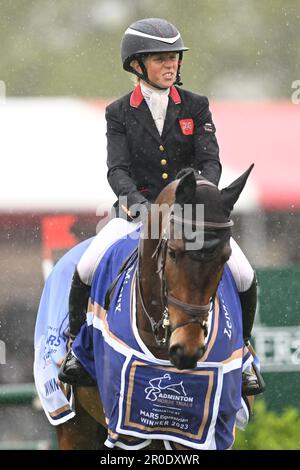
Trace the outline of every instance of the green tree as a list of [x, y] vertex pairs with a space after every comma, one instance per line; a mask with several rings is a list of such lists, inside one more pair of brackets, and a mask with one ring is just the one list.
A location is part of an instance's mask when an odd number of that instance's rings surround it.
[[300, 450], [300, 413], [298, 409], [294, 408], [287, 408], [283, 413], [279, 414], [272, 411], [267, 411], [266, 407], [263, 401], [256, 401], [254, 409], [254, 414], [250, 422], [245, 431], [237, 431], [234, 447], [235, 450]]

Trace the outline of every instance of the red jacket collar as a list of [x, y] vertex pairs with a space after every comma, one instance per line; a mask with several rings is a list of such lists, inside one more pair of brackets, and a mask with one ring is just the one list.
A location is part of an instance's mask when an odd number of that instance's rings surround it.
[[181, 103], [181, 98], [177, 89], [175, 86], [172, 86], [170, 89], [169, 95], [172, 99], [173, 101], [176, 105]]
[[[144, 98], [141, 89], [140, 85], [138, 84], [133, 91], [130, 98], [130, 105], [133, 107], [138, 108], [142, 102]], [[181, 102], [181, 98], [178, 91], [174, 85], [170, 89], [169, 95], [172, 99], [175, 104], [180, 104]]]

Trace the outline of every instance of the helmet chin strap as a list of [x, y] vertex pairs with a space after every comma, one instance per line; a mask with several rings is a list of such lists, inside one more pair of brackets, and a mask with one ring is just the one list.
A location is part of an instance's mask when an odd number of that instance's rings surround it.
[[[144, 81], [153, 87], [160, 90], [165, 90], [169, 88], [170, 87], [163, 87], [149, 80], [147, 70], [144, 63], [140, 57], [137, 57], [137, 60], [140, 67], [142, 71], [142, 73], [137, 72], [133, 67], [130, 67], [132, 72], [142, 80]], [[180, 86], [184, 83], [181, 82], [180, 69], [182, 61], [183, 53], [179, 51], [178, 67], [176, 77], [176, 81], [172, 84]]]
[[146, 82], [153, 87], [160, 90], [165, 90], [169, 88], [170, 87], [163, 87], [151, 81], [148, 77], [148, 75], [146, 67], [141, 58], [138, 58], [137, 60], [140, 67], [142, 71], [142, 73], [136, 72], [135, 70], [136, 75], [141, 79]]

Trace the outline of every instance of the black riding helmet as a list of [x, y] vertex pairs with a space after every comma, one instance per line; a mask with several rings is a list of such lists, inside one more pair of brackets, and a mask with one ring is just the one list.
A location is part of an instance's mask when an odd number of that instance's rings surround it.
[[[125, 32], [121, 44], [121, 57], [124, 70], [128, 71], [134, 74], [151, 85], [159, 89], [164, 89], [149, 80], [146, 68], [142, 58], [148, 54], [163, 52], [179, 52], [178, 70], [175, 84], [182, 85], [180, 78], [180, 67], [184, 50], [189, 50], [184, 45], [183, 41], [179, 32], [175, 26], [164, 19], [154, 18], [146, 18], [133, 23]], [[130, 64], [133, 59], [137, 60], [142, 70], [142, 74], [138, 73]]]

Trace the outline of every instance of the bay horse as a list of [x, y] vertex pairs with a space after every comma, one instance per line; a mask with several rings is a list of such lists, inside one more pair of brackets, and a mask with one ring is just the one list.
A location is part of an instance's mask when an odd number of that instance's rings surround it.
[[[159, 449], [164, 439], [166, 449], [230, 449], [234, 440], [235, 417], [241, 404], [242, 368], [246, 355], [242, 334], [241, 310], [234, 282], [226, 263], [231, 254], [230, 241], [232, 222], [230, 215], [252, 169], [253, 165], [230, 186], [221, 190], [189, 168], [182, 175], [163, 189], [155, 202], [138, 239], [121, 241], [111, 247], [107, 256], [107, 266], [102, 260], [93, 280], [89, 318], [74, 343], [73, 350], [80, 361], [98, 383], [98, 387], [74, 387], [76, 417], [57, 427], [59, 449], [95, 449], [108, 431], [106, 446], [137, 449], [152, 441], [151, 448]], [[202, 217], [197, 216], [197, 207], [205, 208]], [[157, 234], [153, 223], [159, 220]], [[125, 305], [126, 291], [130, 304]], [[117, 262], [113, 269], [108, 262]], [[122, 323], [126, 331], [119, 332]], [[146, 401], [139, 401], [144, 393]], [[185, 207], [189, 209], [188, 216], [184, 212]], [[137, 411], [132, 405], [137, 401]]]

